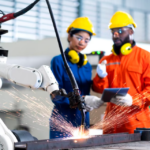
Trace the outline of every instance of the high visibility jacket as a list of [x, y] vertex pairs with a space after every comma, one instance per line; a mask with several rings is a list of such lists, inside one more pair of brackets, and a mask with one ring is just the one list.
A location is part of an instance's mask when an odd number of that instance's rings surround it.
[[[55, 104], [54, 107], [51, 118], [56, 117], [59, 114], [63, 117], [59, 118], [61, 117], [56, 118], [59, 120], [62, 120], [62, 124], [55, 123], [54, 118], [52, 121], [50, 118], [50, 139], [58, 138], [62, 138], [72, 136], [69, 132], [70, 132], [69, 128], [67, 125], [67, 121], [69, 125], [70, 123], [70, 128], [71, 130], [71, 126], [77, 128], [75, 127], [79, 127], [81, 124], [81, 113], [79, 109], [71, 109], [69, 103], [69, 99], [64, 97], [57, 101], [52, 100], [53, 103]], [[77, 67], [79, 66], [76, 64], [71, 63], [71, 62], [67, 56], [66, 60], [67, 59], [68, 64], [72, 71], [77, 82], [81, 95], [89, 95], [92, 82], [91, 78], [92, 76], [92, 68], [89, 62], [85, 65], [81, 67]], [[70, 80], [65, 69], [63, 60], [61, 55], [58, 55], [53, 58], [51, 62], [51, 69], [55, 77], [59, 84], [59, 88], [61, 89], [61, 88], [65, 89], [67, 93], [68, 93], [73, 91]], [[85, 120], [86, 128], [89, 128], [89, 112], [86, 112], [85, 116]], [[64, 126], [66, 129], [66, 130], [60, 127], [60, 126]], [[69, 48], [65, 50], [68, 54]], [[57, 112], [59, 113], [55, 113], [56, 112]]]
[[116, 56], [113, 54], [111, 54], [102, 58], [99, 63], [100, 63], [104, 60], [107, 60], [106, 69], [108, 75], [104, 78], [103, 79], [96, 75], [93, 81], [93, 90], [97, 92], [102, 93], [105, 88], [115, 88], [128, 87], [130, 88], [128, 92], [132, 97], [133, 101], [133, 102], [132, 106], [128, 107], [118, 106], [110, 102], [107, 103], [107, 104], [104, 121], [103, 120], [103, 125], [104, 133], [116, 133], [125, 132], [134, 133], [134, 129], [138, 128], [136, 127], [141, 127], [150, 128], [150, 112], [148, 107], [150, 104], [150, 53], [147, 51], [137, 46], [134, 46], [132, 52], [128, 55], [121, 55], [121, 54]]

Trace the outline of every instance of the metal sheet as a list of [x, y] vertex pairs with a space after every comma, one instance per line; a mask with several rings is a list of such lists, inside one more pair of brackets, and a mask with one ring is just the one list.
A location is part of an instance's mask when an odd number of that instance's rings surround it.
[[[125, 133], [121, 134], [111, 134], [107, 135], [93, 136], [88, 138], [80, 139], [67, 139], [49, 140], [38, 141], [32, 142], [20, 143], [16, 143], [15, 145], [15, 150], [18, 150], [18, 149], [20, 147], [16, 145], [26, 144], [26, 148], [23, 150], [50, 150], [70, 148], [80, 148], [87, 147], [98, 146], [110, 144], [121, 143], [129, 142], [140, 141], [141, 139], [140, 134], [138, 133], [132, 134], [128, 134]], [[17, 149], [16, 148], [17, 147], [18, 147]]]

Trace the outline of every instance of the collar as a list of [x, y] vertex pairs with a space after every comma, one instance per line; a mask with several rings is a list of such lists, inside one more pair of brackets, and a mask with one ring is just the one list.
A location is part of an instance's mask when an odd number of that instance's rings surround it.
[[132, 48], [136, 45], [136, 43], [133, 39]]

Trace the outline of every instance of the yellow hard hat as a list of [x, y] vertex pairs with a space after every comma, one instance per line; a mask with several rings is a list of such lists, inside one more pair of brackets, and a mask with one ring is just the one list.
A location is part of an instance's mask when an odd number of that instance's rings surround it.
[[70, 25], [67, 29], [68, 30], [66, 30], [68, 34], [69, 32], [72, 28], [81, 30], [90, 32], [91, 33], [93, 34], [91, 35], [96, 35], [94, 31], [94, 29], [92, 23], [89, 19], [90, 18], [84, 17], [78, 17], [80, 18], [76, 18]]
[[127, 26], [132, 24], [134, 27], [135, 29], [137, 26], [130, 14], [127, 13], [122, 11], [117, 11], [112, 17], [108, 26], [109, 28], [109, 29], [122, 27]]

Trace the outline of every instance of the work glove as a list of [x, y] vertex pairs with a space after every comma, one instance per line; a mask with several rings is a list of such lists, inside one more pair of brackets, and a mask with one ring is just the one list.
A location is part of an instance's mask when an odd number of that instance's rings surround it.
[[[85, 96], [84, 98], [86, 106], [87, 111], [91, 111], [94, 109], [98, 108], [104, 103], [101, 99], [101, 98], [96, 97], [98, 96]], [[90, 110], [88, 110], [88, 109], [89, 109]]]
[[116, 105], [125, 106], [131, 106], [132, 104], [132, 100], [133, 102], [131, 95], [129, 94], [124, 95], [126, 96], [119, 96], [119, 95], [115, 97], [111, 98], [110, 102], [116, 104]]
[[106, 67], [107, 61], [105, 60], [103, 61], [102, 62], [102, 63], [97, 65], [97, 73], [100, 78], [103, 78], [107, 76]]

